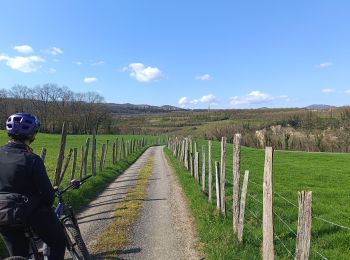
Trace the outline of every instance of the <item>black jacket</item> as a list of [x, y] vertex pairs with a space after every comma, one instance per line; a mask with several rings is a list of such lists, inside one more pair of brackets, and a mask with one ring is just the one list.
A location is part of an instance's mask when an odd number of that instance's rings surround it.
[[24, 144], [20, 144], [9, 142], [7, 144], [0, 148], [0, 192], [10, 192], [19, 193], [31, 197], [39, 197], [41, 202], [49, 207], [52, 207], [55, 197], [55, 193], [47, 174], [43, 161], [39, 156], [35, 154]]

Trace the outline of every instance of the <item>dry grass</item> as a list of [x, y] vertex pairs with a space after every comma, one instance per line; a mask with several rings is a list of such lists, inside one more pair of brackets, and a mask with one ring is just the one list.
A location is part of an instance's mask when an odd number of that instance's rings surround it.
[[154, 157], [151, 157], [146, 164], [140, 171], [135, 187], [130, 189], [124, 201], [119, 204], [114, 214], [115, 214], [116, 218], [99, 237], [96, 243], [92, 248], [91, 253], [104, 256], [108, 255], [108, 258], [117, 256], [119, 251], [124, 249], [128, 244], [128, 234], [131, 226], [138, 218], [143, 206], [143, 202], [148, 185], [148, 179], [152, 173], [154, 165]]

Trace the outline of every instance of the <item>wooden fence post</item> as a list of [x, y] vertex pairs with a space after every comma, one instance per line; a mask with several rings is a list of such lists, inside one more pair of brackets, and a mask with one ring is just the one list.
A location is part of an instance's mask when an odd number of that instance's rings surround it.
[[116, 148], [116, 143], [114, 142], [112, 146], [112, 164], [114, 165], [116, 162], [116, 158], [115, 154]]
[[194, 164], [195, 178], [198, 183], [199, 181], [199, 152], [195, 152]]
[[311, 236], [312, 209], [312, 191], [302, 191], [298, 193], [299, 208], [298, 221], [297, 238], [296, 249], [295, 260], [305, 260], [309, 259], [310, 244]]
[[202, 148], [202, 190], [204, 193], [205, 189], [205, 145], [203, 145]]
[[211, 204], [212, 200], [212, 145], [211, 141], [208, 141], [208, 175], [209, 173], [208, 180], [208, 200]]
[[64, 176], [69, 164], [70, 160], [73, 150], [72, 148], [70, 149], [68, 154], [64, 165], [62, 171], [60, 175], [59, 184], [62, 182]]
[[188, 159], [189, 155], [188, 157], [189, 151], [189, 147], [188, 138], [185, 138], [185, 159], [184, 157], [185, 163], [185, 167], [188, 171], [189, 169], [189, 164]]
[[225, 190], [226, 172], [226, 142], [227, 138], [226, 137], [222, 137], [221, 146], [221, 161], [220, 166], [221, 164], [220, 173], [220, 186], [221, 190], [220, 194], [221, 196], [221, 204], [220, 202], [221, 207], [221, 211], [225, 216], [226, 212], [225, 194]]
[[239, 242], [242, 242], [243, 240], [244, 221], [245, 210], [246, 200], [246, 196], [247, 192], [249, 175], [249, 171], [247, 169], [245, 172], [242, 189], [240, 205], [239, 216], [238, 226], [237, 230], [237, 234]]
[[103, 144], [102, 147], [100, 160], [99, 169], [101, 172], [103, 169], [103, 164], [105, 153], [106, 148], [106, 144]]
[[273, 204], [272, 181], [272, 176], [273, 154], [273, 147], [265, 147], [265, 162], [264, 171], [263, 194], [263, 260], [270, 260], [274, 259], [274, 254], [273, 233]]
[[193, 146], [192, 139], [190, 139], [190, 148], [189, 155], [190, 159], [189, 157], [190, 168], [191, 176], [195, 175], [194, 174], [193, 163]]
[[90, 138], [87, 138], [86, 141], [85, 152], [84, 157], [84, 161], [83, 172], [84, 176], [87, 176], [87, 172], [88, 156], [89, 148]]
[[241, 134], [235, 134], [234, 139], [234, 143], [233, 164], [233, 215], [233, 230], [236, 234], [237, 233], [240, 213], [240, 201], [239, 197], [240, 187], [240, 152], [241, 138]]
[[80, 172], [79, 176], [81, 180], [83, 176], [84, 161], [84, 159], [85, 151], [84, 146], [81, 146], [81, 163], [80, 168]]
[[215, 174], [216, 180], [215, 184], [217, 185], [215, 185], [216, 191], [216, 201], [217, 209], [219, 210], [221, 209], [220, 202], [221, 204], [220, 191], [220, 169], [219, 162], [217, 161], [215, 161]]
[[92, 132], [93, 136], [92, 139], [92, 143], [91, 160], [91, 174], [94, 176], [96, 173], [96, 132], [94, 129]]
[[42, 161], [45, 162], [45, 161], [47, 150], [46, 148], [42, 148], [40, 158], [41, 156]]
[[118, 153], [120, 148], [119, 148], [118, 144], [119, 146], [119, 141], [117, 137], [116, 140], [116, 152], [115, 150], [116, 156], [115, 154], [116, 160], [116, 164], [119, 160]]
[[56, 168], [55, 173], [54, 186], [59, 186], [60, 176], [62, 170], [62, 166], [64, 157], [64, 152], [66, 144], [66, 142], [67, 130], [66, 125], [64, 121], [62, 127], [61, 141], [60, 146], [60, 150], [58, 156]]
[[77, 148], [74, 148], [73, 151], [73, 162], [71, 174], [71, 179], [74, 179], [74, 177], [76, 169], [77, 153]]
[[107, 156], [109, 144], [109, 140], [106, 141], [106, 146], [104, 158], [103, 163], [103, 169], [104, 167]]

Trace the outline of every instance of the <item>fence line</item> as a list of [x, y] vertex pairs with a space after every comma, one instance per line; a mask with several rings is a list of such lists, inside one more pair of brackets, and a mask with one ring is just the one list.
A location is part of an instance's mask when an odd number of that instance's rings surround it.
[[[217, 207], [225, 217], [227, 212], [231, 213], [231, 209], [226, 208], [225, 205], [226, 200], [224, 193], [226, 184], [230, 184], [234, 187], [233, 192], [239, 192], [239, 188], [233, 175], [233, 183], [227, 180], [225, 175], [226, 151], [226, 138], [222, 136], [221, 143], [221, 160], [219, 159], [221, 163], [215, 162], [216, 174], [216, 180], [218, 185], [216, 185], [217, 198]], [[270, 210], [272, 216], [276, 216], [279, 221], [283, 223], [294, 236], [298, 237], [299, 233], [299, 227], [298, 230], [298, 235], [288, 223], [289, 221], [284, 220], [281, 215], [275, 212], [272, 207], [271, 199], [274, 194], [295, 208], [299, 208], [297, 205], [281, 194], [272, 190], [272, 188], [266, 189], [266, 185], [271, 187], [272, 179], [270, 176], [272, 172], [272, 156], [273, 152], [272, 148], [269, 148], [265, 150], [265, 164], [264, 173], [270, 172], [267, 178], [271, 178], [265, 180], [260, 184], [259, 184], [250, 179], [248, 182], [262, 188], [262, 193], [266, 193], [268, 199], [264, 198], [271, 204], [271, 210], [268, 209], [267, 214]], [[186, 143], [177, 138], [175, 140], [169, 139], [169, 144], [173, 141], [172, 145], [173, 149], [172, 150], [175, 157], [176, 157], [185, 165], [183, 151], [184, 153]], [[273, 233], [273, 223], [270, 230], [270, 231], [266, 237], [271, 241], [271, 233], [272, 235], [272, 242], [274, 237], [279, 240], [288, 253], [288, 255], [294, 257], [293, 253], [283, 242], [279, 236]], [[194, 143], [195, 152], [193, 153], [192, 148], [188, 153], [190, 167], [192, 176], [196, 177], [197, 181], [200, 182], [198, 174], [192, 174], [191, 164], [193, 164], [193, 155], [197, 155], [197, 159], [199, 156], [196, 143], [195, 141]], [[344, 229], [350, 230], [350, 227], [345, 226], [316, 216], [311, 217]], [[274, 255], [273, 250], [273, 242], [267, 246], [270, 251], [266, 251], [264, 259], [273, 259]], [[246, 210], [249, 214], [260, 222], [263, 222], [254, 212], [247, 208]], [[254, 196], [249, 194], [248, 196], [254, 201], [258, 202], [259, 204], [264, 205], [264, 203]], [[316, 250], [315, 253], [322, 257], [324, 259], [328, 259]], [[202, 172], [206, 164], [204, 160], [202, 159]], [[237, 211], [233, 206], [232, 213], [234, 216]], [[237, 157], [232, 162], [239, 161], [239, 157]], [[236, 169], [239, 165], [232, 164]], [[207, 195], [205, 188], [203, 188], [203, 192]], [[272, 223], [272, 217], [267, 222]], [[192, 141], [189, 137], [190, 145], [192, 145]], [[205, 178], [202, 178], [201, 182], [205, 182]], [[204, 152], [202, 152], [202, 157], [205, 158]], [[268, 151], [270, 155], [266, 157]], [[250, 229], [249, 224], [246, 228]], [[208, 163], [212, 161], [208, 159]], [[233, 205], [236, 202], [232, 201]], [[265, 210], [263, 206], [263, 213]], [[302, 225], [304, 223], [302, 218]], [[217, 169], [220, 167], [220, 171]], [[233, 221], [235, 221], [234, 217]], [[234, 226], [235, 231], [235, 223]], [[314, 252], [314, 250], [310, 251]], [[300, 208], [300, 201], [299, 206]]]
[[329, 224], [345, 229], [350, 230], [350, 227], [344, 226], [328, 220], [321, 218], [322, 217], [313, 216], [313, 218], [317, 219]]
[[[321, 221], [332, 225], [341, 228], [345, 229], [350, 230], [350, 227], [342, 225], [326, 219], [313, 215], [312, 218], [316, 219]], [[291, 205], [296, 208], [298, 208], [298, 206], [279, 193], [278, 192], [274, 192], [274, 194], [275, 194], [284, 200]], [[259, 185], [256, 182], [249, 180], [249, 182], [254, 184]], [[256, 200], [251, 194], [250, 197], [251, 197]], [[260, 200], [259, 202], [262, 204], [262, 203]]]
[[286, 250], [289, 254], [291, 256], [294, 258], [295, 257], [283, 242], [278, 235], [275, 234], [275, 236], [281, 243]]
[[322, 254], [315, 250], [313, 251], [324, 259], [327, 260], [329, 259], [323, 255]]

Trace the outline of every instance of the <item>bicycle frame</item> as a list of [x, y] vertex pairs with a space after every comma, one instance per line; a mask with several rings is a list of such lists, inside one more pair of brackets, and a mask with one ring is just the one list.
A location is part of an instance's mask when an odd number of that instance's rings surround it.
[[[74, 189], [78, 189], [86, 180], [92, 176], [93, 175], [90, 175], [86, 177], [79, 181], [75, 180], [70, 182], [70, 185], [65, 188], [61, 191], [57, 190], [56, 192], [56, 196], [58, 199], [58, 203], [54, 211], [62, 224], [65, 218], [71, 218], [73, 222], [77, 227], [78, 225], [77, 220], [74, 213], [73, 208], [70, 206], [66, 206], [64, 202], [63, 195], [65, 192], [72, 188]], [[44, 243], [43, 242], [42, 254], [42, 258], [39, 257], [39, 251], [35, 240], [33, 234], [29, 229], [27, 235], [30, 239], [31, 246], [32, 250], [32, 254], [34, 257], [34, 259], [39, 259], [48, 260], [49, 252], [49, 247]], [[72, 245], [67, 245], [70, 246]]]

